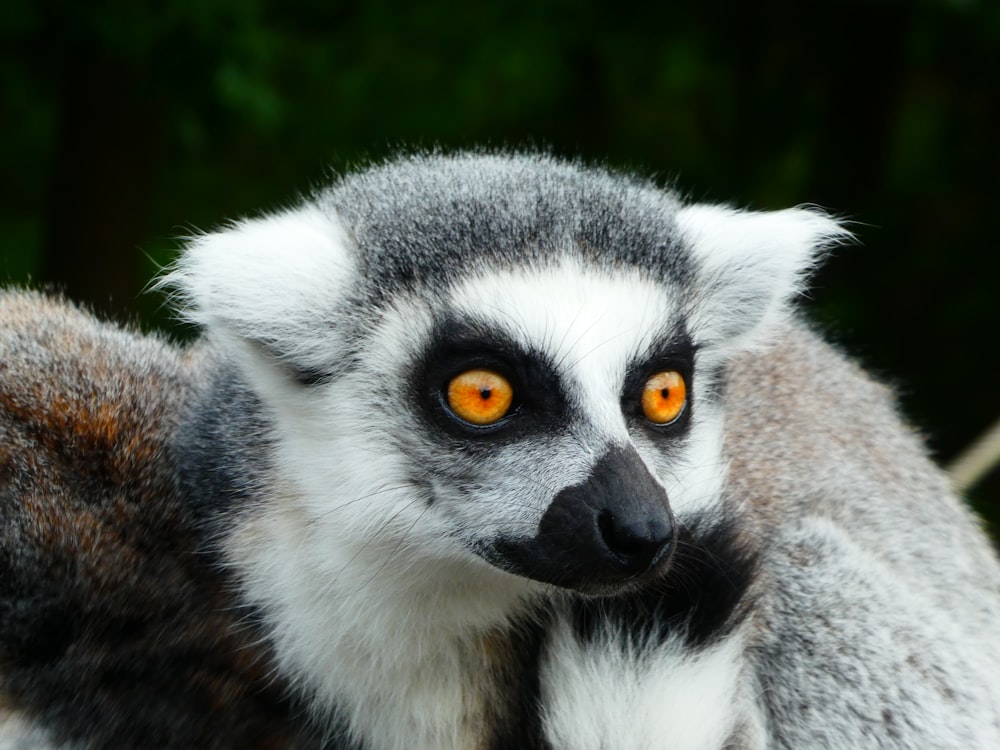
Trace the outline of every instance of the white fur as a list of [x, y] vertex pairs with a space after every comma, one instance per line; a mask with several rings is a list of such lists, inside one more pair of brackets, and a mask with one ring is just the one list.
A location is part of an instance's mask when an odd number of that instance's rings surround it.
[[[404, 552], [397, 554], [375, 548], [351, 561], [335, 547], [317, 546], [308, 528], [292, 511], [283, 510], [256, 520], [234, 540], [234, 560], [246, 569], [247, 595], [283, 615], [274, 622], [282, 669], [298, 678], [315, 698], [315, 710], [322, 715], [325, 707], [337, 703], [354, 733], [373, 748], [444, 750], [472, 747], [485, 719], [474, 668], [481, 665], [469, 659], [479, 645], [476, 640], [516, 609], [517, 598], [525, 592], [522, 580], [501, 574], [472, 559], [416, 567]], [[290, 557], [288, 543], [301, 545], [294, 559]], [[324, 559], [323, 550], [329, 551], [332, 559]]]
[[740, 351], [767, 342], [767, 335], [786, 316], [786, 302], [802, 291], [805, 279], [827, 246], [850, 239], [850, 232], [830, 217], [815, 209], [800, 208], [769, 212], [742, 211], [723, 206], [693, 203], [678, 211], [677, 223], [683, 237], [700, 264], [702, 293], [707, 300], [700, 300], [688, 311], [689, 323], [702, 340], [719, 342], [730, 339]]
[[662, 644], [632, 643], [624, 633], [607, 633], [590, 643], [580, 643], [567, 623], [562, 623], [553, 631], [553, 640], [544, 663], [541, 677], [545, 732], [555, 750], [718, 750], [733, 731], [738, 714], [734, 709], [741, 686], [743, 639], [735, 635], [701, 652], [690, 653], [681, 642], [671, 641]]
[[0, 706], [0, 750], [74, 750], [74, 746], [61, 743], [55, 743], [48, 731], [14, 711]]
[[295, 360], [300, 366], [329, 366], [332, 353], [340, 349], [336, 312], [331, 303], [343, 297], [354, 274], [354, 258], [337, 218], [317, 207], [310, 206], [278, 214], [236, 222], [224, 230], [196, 237], [171, 271], [160, 280], [158, 287], [173, 289], [186, 320], [205, 326], [214, 336], [227, 339], [225, 346], [246, 361], [242, 340], [265, 345], [279, 344], [281, 355]]

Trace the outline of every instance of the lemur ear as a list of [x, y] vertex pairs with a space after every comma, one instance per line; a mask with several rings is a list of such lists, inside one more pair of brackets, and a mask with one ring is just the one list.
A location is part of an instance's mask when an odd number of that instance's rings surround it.
[[677, 217], [679, 229], [697, 264], [696, 291], [690, 301], [689, 315], [692, 321], [692, 329], [702, 346], [723, 348], [727, 350], [752, 348], [766, 341], [770, 333], [787, 317], [790, 299], [802, 292], [810, 273], [831, 247], [850, 238], [851, 234], [836, 221], [818, 209], [800, 208], [769, 212], [742, 211], [722, 206], [696, 204], [681, 208]]
[[330, 366], [330, 359], [340, 350], [335, 311], [354, 270], [353, 260], [346, 237], [336, 217], [312, 205], [278, 214], [235, 222], [223, 230], [202, 235], [191, 240], [174, 266], [157, 284], [170, 289], [182, 319], [208, 327], [228, 349], [243, 357], [255, 353], [306, 374]]

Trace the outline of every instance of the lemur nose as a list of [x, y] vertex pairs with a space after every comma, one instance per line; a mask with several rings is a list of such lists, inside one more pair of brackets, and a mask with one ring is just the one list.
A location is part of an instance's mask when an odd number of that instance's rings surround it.
[[675, 535], [674, 523], [665, 489], [651, 474], [634, 448], [618, 447], [610, 450], [594, 464], [590, 474], [581, 483], [567, 487], [557, 493], [540, 520], [537, 532], [534, 537], [499, 539], [491, 551], [504, 569], [538, 580], [566, 587], [607, 593], [608, 589], [653, 574], [667, 563]]
[[609, 551], [620, 560], [625, 571], [629, 573], [640, 573], [655, 565], [667, 551], [670, 542], [673, 536], [673, 527], [668, 516], [648, 518], [623, 518], [608, 509], [598, 513], [597, 524], [600, 536]]

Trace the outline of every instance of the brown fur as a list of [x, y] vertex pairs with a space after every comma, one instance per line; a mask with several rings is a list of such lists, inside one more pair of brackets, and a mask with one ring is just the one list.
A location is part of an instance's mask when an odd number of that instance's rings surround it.
[[56, 740], [74, 742], [90, 735], [90, 747], [264, 748], [305, 747], [312, 741], [293, 725], [283, 686], [274, 681], [267, 654], [252, 623], [232, 598], [226, 579], [202, 545], [196, 523], [179, 498], [172, 458], [172, 437], [196, 385], [197, 352], [185, 353], [161, 340], [102, 325], [68, 305], [29, 293], [0, 294], [0, 702], [55, 731]]

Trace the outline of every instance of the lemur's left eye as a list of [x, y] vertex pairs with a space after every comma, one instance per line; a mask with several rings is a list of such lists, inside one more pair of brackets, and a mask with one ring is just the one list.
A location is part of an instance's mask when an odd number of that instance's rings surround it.
[[687, 400], [687, 387], [683, 376], [677, 371], [668, 370], [656, 373], [647, 380], [644, 386], [641, 398], [641, 403], [644, 415], [651, 422], [658, 425], [666, 425], [677, 419], [683, 411]]
[[447, 402], [454, 414], [465, 421], [478, 426], [486, 426], [496, 423], [508, 413], [513, 400], [513, 388], [508, 380], [494, 371], [485, 369], [471, 369], [456, 376], [449, 383], [447, 389]]

